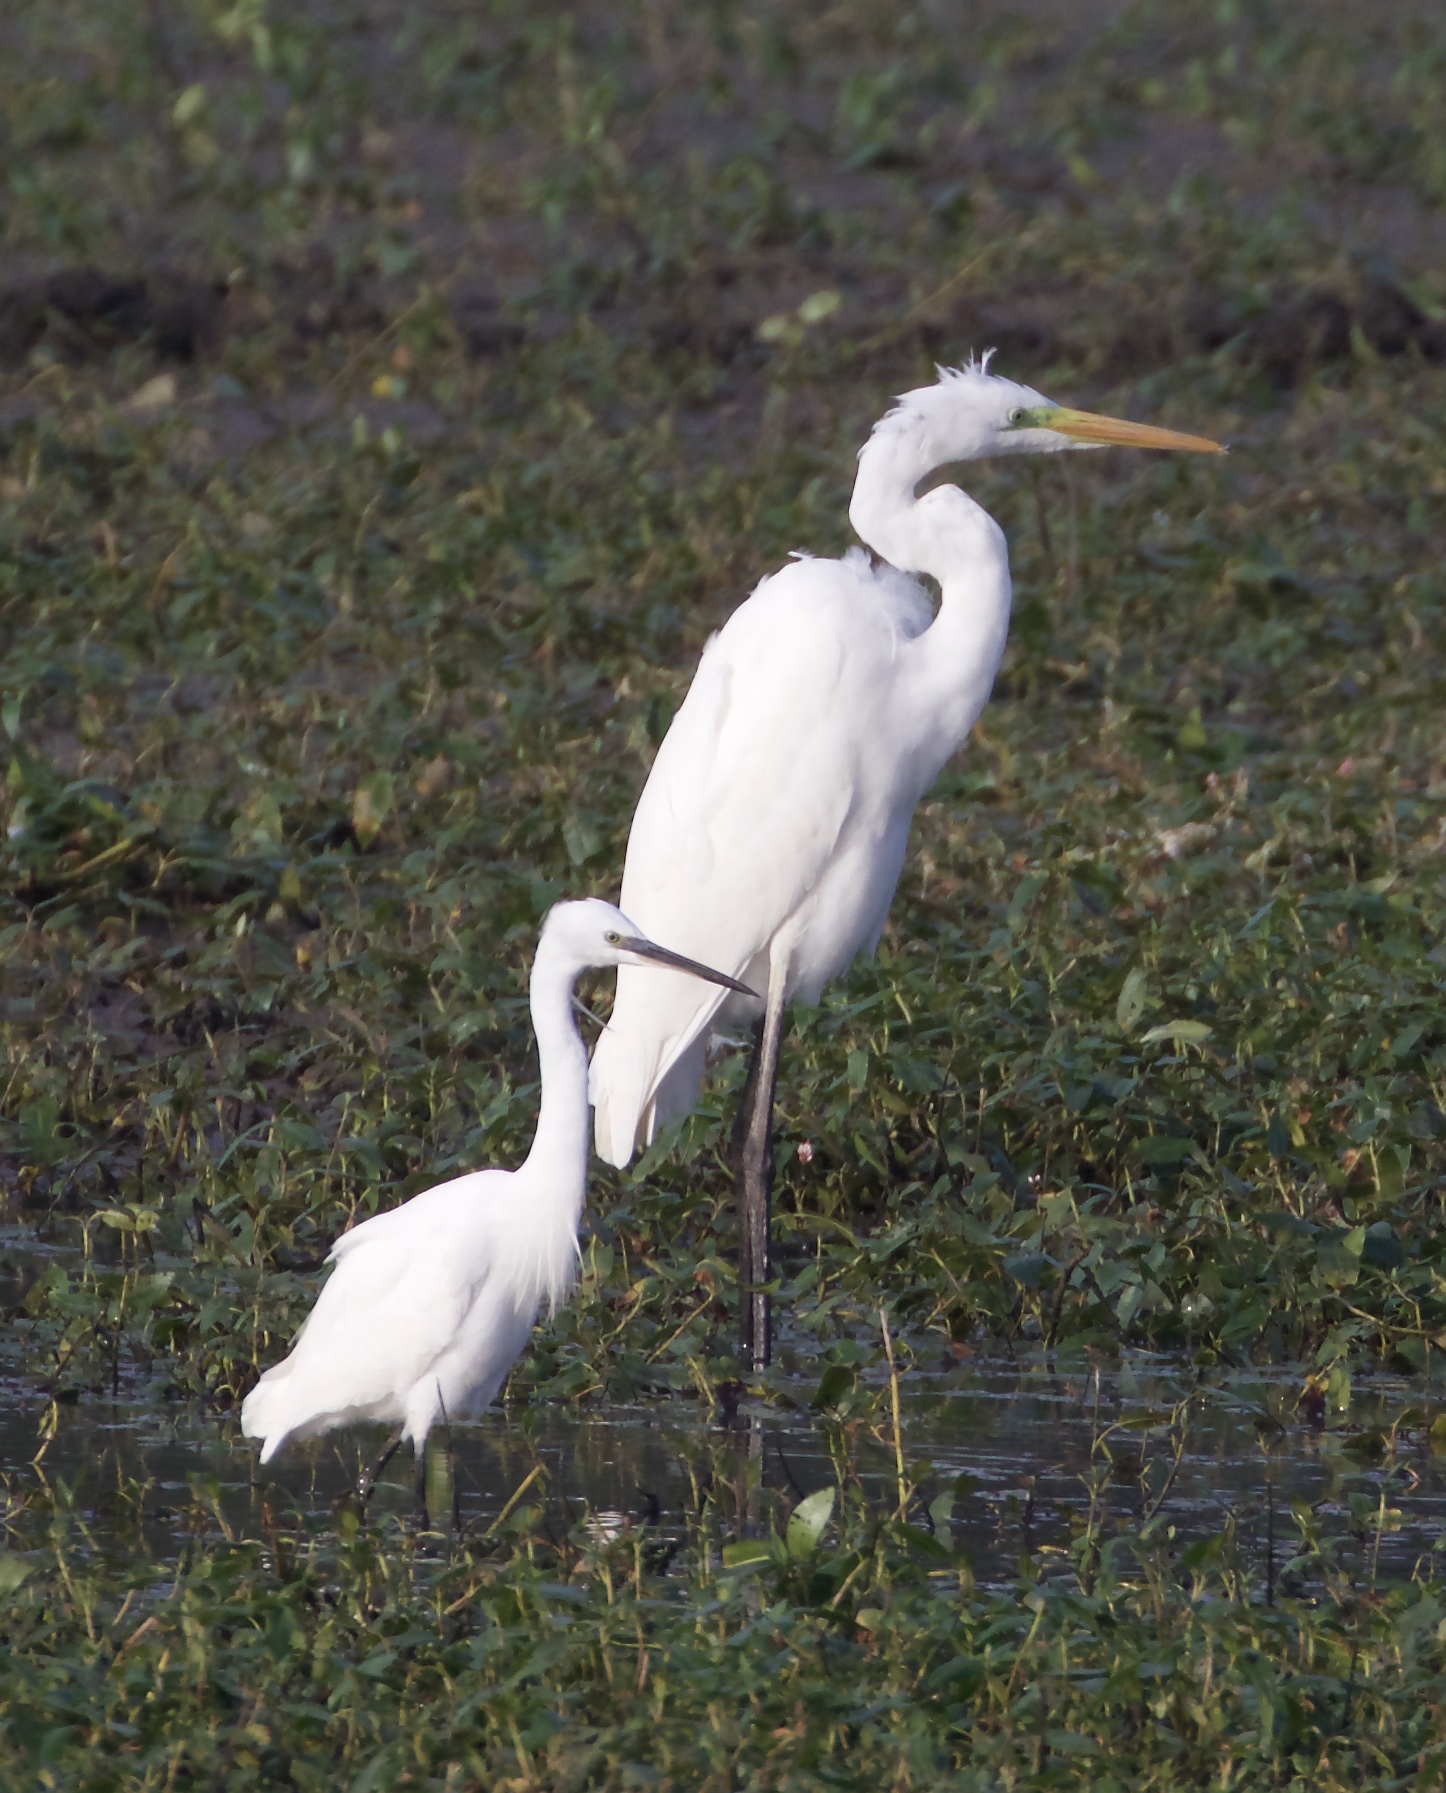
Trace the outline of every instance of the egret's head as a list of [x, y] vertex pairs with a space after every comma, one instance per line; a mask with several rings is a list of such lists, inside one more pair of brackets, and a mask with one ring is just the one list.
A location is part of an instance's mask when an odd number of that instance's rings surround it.
[[617, 907], [599, 899], [585, 899], [555, 904], [545, 919], [539, 943], [539, 954], [545, 948], [577, 966], [653, 965], [666, 967], [753, 997], [757, 993], [733, 978], [673, 952], [649, 940]]
[[1222, 445], [1205, 438], [1059, 406], [1035, 390], [990, 372], [988, 355], [957, 369], [940, 368], [936, 384], [901, 395], [893, 409], [877, 424], [865, 455], [876, 445], [886, 451], [891, 447], [931, 468], [997, 455], [1056, 452], [1071, 449], [1117, 446], [1223, 453]]

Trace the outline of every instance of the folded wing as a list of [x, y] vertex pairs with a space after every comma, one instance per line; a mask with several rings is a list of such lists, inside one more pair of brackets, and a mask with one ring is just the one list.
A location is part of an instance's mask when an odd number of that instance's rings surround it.
[[330, 1253], [334, 1266], [288, 1356], [263, 1375], [242, 1406], [242, 1432], [265, 1440], [260, 1461], [267, 1462], [288, 1440], [307, 1438], [356, 1420], [405, 1421], [411, 1392], [426, 1387], [483, 1299], [496, 1262], [478, 1231], [487, 1225], [486, 1196], [477, 1186], [504, 1173], [484, 1172], [441, 1186], [344, 1234]]
[[[884, 589], [861, 554], [839, 561], [799, 561], [767, 580], [707, 646], [690, 690], [662, 744], [632, 822], [620, 903], [624, 913], [658, 942], [748, 982], [763, 994], [771, 948], [832, 860], [859, 789], [860, 707], [878, 687], [878, 660], [928, 621], [919, 588]], [[715, 986], [653, 968], [625, 967], [619, 970], [613, 1014], [594, 1051], [591, 1082], [599, 1154], [616, 1165], [628, 1162], [640, 1131], [649, 1137], [657, 1119], [692, 1106], [708, 1031], [726, 1001], [733, 1016], [742, 1005]]]

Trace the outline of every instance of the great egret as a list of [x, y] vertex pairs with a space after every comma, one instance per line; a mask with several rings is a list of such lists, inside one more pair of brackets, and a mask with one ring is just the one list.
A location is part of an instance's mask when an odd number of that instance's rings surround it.
[[[600, 1156], [621, 1166], [662, 1120], [686, 1112], [695, 1101], [710, 1031], [756, 1019], [758, 1036], [732, 1141], [740, 1189], [740, 1280], [743, 1353], [759, 1368], [769, 1361], [768, 1213], [772, 1176], [771, 1119], [783, 1009], [795, 996], [811, 1004], [861, 949], [875, 947], [900, 873], [913, 809], [984, 709], [1005, 645], [1012, 589], [1005, 536], [990, 516], [960, 488], [946, 483], [917, 497], [918, 483], [945, 465], [991, 456], [1113, 445], [1224, 452], [1206, 439], [1064, 408], [1031, 389], [989, 373], [987, 357], [900, 397], [861, 448], [849, 519], [872, 555], [855, 548], [836, 561], [801, 556], [762, 582], [705, 647], [693, 684], [660, 747], [632, 822], [620, 901], [644, 926], [767, 990], [763, 1005], [620, 968], [611, 1018], [594, 1051], [590, 1078]], [[920, 576], [939, 583], [937, 612]]]
[[591, 899], [554, 905], [544, 922], [531, 971], [530, 1004], [541, 1066], [541, 1108], [531, 1151], [519, 1169], [475, 1171], [430, 1189], [342, 1234], [329, 1253], [335, 1267], [285, 1359], [265, 1373], [242, 1405], [242, 1431], [263, 1441], [260, 1460], [264, 1465], [285, 1445], [358, 1420], [400, 1422], [400, 1431], [363, 1483], [363, 1492], [403, 1439], [412, 1442], [417, 1461], [420, 1505], [426, 1436], [439, 1418], [472, 1417], [491, 1400], [525, 1343], [543, 1299], [555, 1306], [572, 1286], [588, 1156], [587, 1054], [573, 1019], [571, 991], [585, 966], [667, 967], [751, 998], [749, 986], [652, 943], [613, 905]]

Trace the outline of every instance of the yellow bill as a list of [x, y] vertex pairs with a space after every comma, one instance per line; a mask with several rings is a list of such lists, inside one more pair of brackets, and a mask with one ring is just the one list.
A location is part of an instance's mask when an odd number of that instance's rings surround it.
[[1064, 407], [1046, 406], [1019, 413], [1012, 421], [1017, 428], [1044, 428], [1084, 444], [1132, 447], [1217, 454], [1227, 453], [1225, 447], [1212, 439]]

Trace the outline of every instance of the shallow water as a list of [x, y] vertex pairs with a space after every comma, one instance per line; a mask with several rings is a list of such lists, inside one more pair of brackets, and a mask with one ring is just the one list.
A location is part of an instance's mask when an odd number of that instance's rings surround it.
[[[1068, 1374], [1040, 1362], [985, 1361], [905, 1379], [902, 1414], [906, 1463], [933, 1465], [921, 1479], [922, 1503], [954, 1487], [951, 1538], [985, 1581], [1011, 1578], [1026, 1554], [1046, 1569], [1090, 1504], [1084, 1476], [1113, 1461], [1101, 1499], [1106, 1530], [1139, 1527], [1174, 1464], [1167, 1414], [1193, 1387], [1187, 1372], [1151, 1359], [1109, 1372]], [[1446, 1456], [1433, 1453], [1422, 1430], [1403, 1428], [1393, 1453], [1382, 1450], [1392, 1421], [1428, 1392], [1400, 1378], [1358, 1378], [1349, 1411], [1314, 1427], [1293, 1414], [1300, 1376], [1259, 1372], [1219, 1378], [1197, 1390], [1187, 1410], [1184, 1451], [1158, 1511], [1183, 1539], [1213, 1535], [1232, 1520], [1244, 1552], [1262, 1568], [1293, 1554], [1292, 1502], [1304, 1502], [1336, 1544], [1342, 1568], [1358, 1578], [1408, 1574], [1425, 1554], [1446, 1547]], [[540, 1464], [528, 1501], [543, 1500], [540, 1523], [557, 1533], [590, 1515], [608, 1531], [624, 1525], [676, 1525], [702, 1490], [710, 1490], [732, 1526], [765, 1527], [771, 1512], [834, 1480], [825, 1431], [806, 1407], [815, 1384], [778, 1377], [779, 1403], [744, 1403], [725, 1427], [692, 1401], [633, 1406], [518, 1406], [453, 1431], [457, 1507], [464, 1525], [488, 1524]], [[59, 1427], [36, 1465], [40, 1399], [13, 1381], [0, 1418], [0, 1454], [13, 1508], [31, 1490], [64, 1488], [97, 1548], [107, 1554], [172, 1554], [188, 1535], [261, 1535], [287, 1511], [323, 1521], [385, 1439], [380, 1429], [349, 1432], [302, 1447], [263, 1471], [232, 1417], [91, 1397], [59, 1410]], [[849, 1447], [867, 1491], [886, 1507], [895, 1500], [895, 1468], [885, 1400], [874, 1424], [853, 1428]], [[399, 1453], [372, 1498], [375, 1514], [409, 1516], [413, 1510], [413, 1465]], [[444, 1438], [431, 1461], [433, 1510], [451, 1506]], [[1152, 1429], [1108, 1429], [1153, 1414], [1161, 1421]]]

